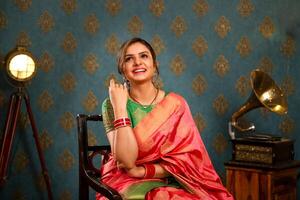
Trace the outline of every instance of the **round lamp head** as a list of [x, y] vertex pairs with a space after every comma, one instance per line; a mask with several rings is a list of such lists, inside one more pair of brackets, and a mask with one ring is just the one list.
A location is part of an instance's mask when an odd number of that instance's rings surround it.
[[9, 77], [13, 82], [19, 86], [23, 85], [27, 82], [31, 80], [34, 76], [36, 72], [36, 69], [35, 62], [31, 53], [27, 51], [24, 47], [18, 47], [12, 51], [7, 55], [6, 62], [6, 70]]

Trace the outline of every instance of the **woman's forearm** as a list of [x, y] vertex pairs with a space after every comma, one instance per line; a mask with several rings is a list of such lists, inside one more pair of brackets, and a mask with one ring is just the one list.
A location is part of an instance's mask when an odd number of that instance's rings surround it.
[[[137, 158], [138, 154], [138, 146], [132, 128], [128, 126], [124, 127], [122, 127], [115, 130], [113, 145], [114, 151], [113, 149], [115, 159], [119, 162], [122, 163], [125, 168], [130, 169], [134, 167], [135, 167], [135, 162]], [[127, 117], [127, 113], [126, 111], [120, 112], [115, 111], [115, 119], [118, 119], [122, 117]]]
[[155, 168], [155, 173], [154, 178], [164, 178], [170, 176], [170, 173], [163, 168], [160, 164], [154, 164]]

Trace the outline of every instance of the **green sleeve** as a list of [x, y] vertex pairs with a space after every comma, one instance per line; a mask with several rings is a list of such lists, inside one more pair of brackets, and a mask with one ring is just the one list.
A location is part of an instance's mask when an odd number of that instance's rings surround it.
[[114, 123], [114, 114], [112, 105], [109, 98], [107, 98], [107, 100], [106, 98], [102, 104], [102, 109], [103, 123], [105, 130], [106, 134], [107, 133], [111, 131], [114, 130], [113, 121]]

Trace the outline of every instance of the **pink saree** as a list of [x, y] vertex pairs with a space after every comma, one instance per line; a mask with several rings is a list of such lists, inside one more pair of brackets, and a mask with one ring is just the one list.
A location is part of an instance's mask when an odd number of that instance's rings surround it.
[[[136, 165], [147, 163], [158, 163], [176, 179], [183, 188], [170, 187], [165, 184], [165, 180], [159, 179], [141, 179], [129, 177], [123, 169], [118, 169], [115, 160], [111, 157], [109, 161], [101, 167], [102, 180], [107, 184], [114, 188], [122, 194], [124, 199], [128, 199], [126, 195], [128, 194], [130, 189], [134, 186], [142, 185], [149, 182], [157, 183], [161, 183], [161, 187], [159, 184], [146, 193], [145, 200], [191, 199], [220, 200], [234, 199], [222, 184], [220, 179], [213, 166], [194, 122], [189, 108], [185, 100], [180, 96], [174, 93], [170, 93], [149, 113], [140, 121], [134, 129], [134, 133], [138, 144], [139, 150], [138, 160], [136, 161]], [[97, 200], [106, 199], [97, 194]]]

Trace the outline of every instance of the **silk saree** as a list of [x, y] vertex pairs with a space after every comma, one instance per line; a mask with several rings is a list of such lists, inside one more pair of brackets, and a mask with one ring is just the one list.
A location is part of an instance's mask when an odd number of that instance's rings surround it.
[[[214, 168], [195, 124], [187, 103], [180, 95], [174, 93], [170, 93], [137, 123], [133, 129], [138, 145], [139, 150], [136, 165], [140, 165], [146, 163], [159, 163], [165, 170], [169, 172], [176, 181], [174, 183], [170, 183], [168, 178], [162, 179], [144, 179], [129, 177], [124, 169], [119, 169], [115, 160], [111, 156], [108, 162], [101, 167], [102, 181], [118, 191], [124, 199], [138, 199], [155, 200], [184, 199], [227, 200], [234, 199], [222, 184], [220, 179]], [[97, 193], [96, 199], [101, 200], [106, 199]]]

